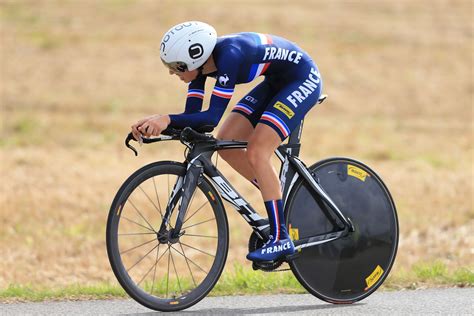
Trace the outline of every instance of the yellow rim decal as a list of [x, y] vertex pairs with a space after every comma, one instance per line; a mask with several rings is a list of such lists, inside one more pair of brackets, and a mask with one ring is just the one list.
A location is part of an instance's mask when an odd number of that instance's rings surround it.
[[215, 201], [215, 198], [213, 194], [209, 191], [208, 193], [212, 200]]
[[366, 171], [362, 170], [362, 169], [352, 165], [348, 165], [347, 168], [347, 175], [355, 177], [362, 181], [365, 181], [366, 177], [369, 176], [370, 176]]
[[172, 301], [168, 304], [175, 305], [179, 304], [179, 301]]
[[384, 272], [382, 268], [378, 265], [377, 266], [373, 272], [365, 279], [367, 285], [368, 286], [364, 289], [367, 290], [371, 287], [379, 280], [383, 273]]
[[120, 216], [120, 214], [123, 208], [123, 204], [119, 205], [119, 207], [117, 209], [117, 213], [116, 211], [117, 216]]
[[299, 239], [299, 233], [298, 228], [292, 228], [291, 223], [289, 226], [289, 230], [290, 238], [294, 241]]

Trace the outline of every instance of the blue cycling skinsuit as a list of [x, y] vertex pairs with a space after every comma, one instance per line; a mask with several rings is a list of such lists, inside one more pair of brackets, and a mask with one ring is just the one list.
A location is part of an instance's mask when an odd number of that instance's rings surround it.
[[[243, 115], [255, 126], [260, 122], [273, 128], [283, 141], [296, 126], [297, 126], [309, 110], [316, 104], [321, 92], [322, 81], [317, 67], [309, 55], [292, 42], [278, 36], [256, 33], [238, 33], [218, 38], [213, 54], [217, 68], [216, 72], [198, 77], [189, 84], [186, 104], [184, 113], [170, 116], [171, 126], [181, 128], [188, 126], [196, 128], [206, 125], [217, 126], [234, 92], [235, 85], [250, 82], [262, 75], [266, 78], [235, 105], [232, 111]], [[209, 109], [201, 112], [203, 102], [206, 77], [213, 77], [217, 80], [212, 93]]]
[[[196, 128], [210, 125], [217, 126], [233, 94], [236, 84], [247, 83], [263, 75], [265, 79], [235, 105], [231, 112], [238, 113], [248, 119], [254, 127], [259, 123], [268, 125], [278, 134], [282, 141], [296, 128], [309, 110], [315, 105], [321, 93], [322, 82], [319, 70], [309, 55], [295, 44], [281, 37], [266, 34], [246, 32], [219, 37], [212, 54], [218, 71], [208, 74], [199, 76], [189, 84], [185, 112], [180, 114], [170, 115], [170, 126], [180, 128], [188, 126]], [[255, 261], [272, 261], [284, 255], [290, 255], [296, 251], [284, 224], [282, 199], [265, 201], [270, 224], [270, 240], [261, 248], [249, 253], [246, 258]], [[215, 77], [216, 83], [212, 92], [209, 108], [202, 112], [205, 84], [207, 77]]]

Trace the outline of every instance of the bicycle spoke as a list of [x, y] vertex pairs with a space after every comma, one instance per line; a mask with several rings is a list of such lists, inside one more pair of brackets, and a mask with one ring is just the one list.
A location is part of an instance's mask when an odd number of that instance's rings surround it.
[[129, 201], [130, 203], [136, 211], [144, 221], [148, 224], [151, 229], [151, 230], [155, 231], [151, 224], [148, 222], [138, 209], [134, 204], [135, 203], [133, 203], [131, 198], [129, 198]]
[[212, 238], [216, 239], [219, 237], [215, 236], [208, 236], [204, 235], [192, 234], [188, 234], [186, 233], [182, 236], [190, 236], [197, 237]]
[[[159, 261], [160, 263], [161, 257], [162, 259], [164, 255], [168, 252], [169, 248], [165, 250], [166, 251], [162, 253], [160, 257], [155, 263], [155, 268], [158, 264]], [[141, 281], [137, 283], [137, 285], [141, 285], [139, 284], [142, 283], [148, 273], [144, 275], [146, 276], [144, 277], [140, 280]]]
[[147, 227], [132, 220], [122, 215], [121, 218], [122, 218], [131, 222], [148, 230], [154, 232], [152, 233], [156, 233], [156, 232], [148, 227]]
[[174, 259], [172, 255], [171, 249], [170, 251], [171, 257], [173, 265], [174, 270], [177, 278], [178, 284], [179, 290], [180, 288], [180, 293], [183, 294], [185, 293], [183, 292], [181, 287], [179, 278], [175, 264]]
[[171, 250], [169, 250], [170, 248], [170, 246], [168, 246], [169, 253], [168, 256], [168, 270], [167, 275], [166, 292], [166, 298], [168, 298], [168, 294], [169, 278], [169, 272], [170, 262], [170, 258]]
[[155, 238], [151, 240], [150, 240], [139, 245], [132, 248], [126, 250], [122, 252], [120, 252], [120, 255], [124, 254], [130, 251], [145, 245], [158, 240]]
[[153, 251], [154, 249], [159, 248], [159, 244], [158, 244], [154, 247], [142, 257], [133, 265], [129, 268], [127, 269], [127, 273], [128, 272], [139, 263]]
[[162, 210], [160, 201], [155, 181], [155, 177], [152, 178], [153, 181], [155, 192], [157, 199], [158, 204], [161, 217], [163, 220], [163, 215], [161, 210]]
[[146, 235], [151, 234], [156, 235], [156, 233], [154, 232], [150, 232], [148, 233], [128, 233], [116, 234], [119, 236], [125, 236], [140, 235]]
[[191, 259], [184, 254], [184, 249], [181, 244], [181, 242], [179, 242], [180, 246], [183, 251], [183, 253], [179, 252], [179, 250], [173, 247], [172, 248], [182, 256], [186, 258], [187, 258], [187, 260], [193, 264], [203, 272], [207, 274], [208, 272], [203, 269], [202, 268], [201, 266], [196, 263]]
[[181, 244], [188, 247], [198, 251], [212, 257], [215, 257], [215, 255], [213, 255], [204, 251], [189, 245], [181, 242], [179, 243]]
[[153, 267], [157, 265], [157, 264], [164, 255], [169, 249], [169, 247], [160, 257], [155, 263], [147, 272], [137, 284], [137, 286], [139, 286], [150, 272], [153, 268]]
[[193, 283], [196, 287], [197, 286], [192, 272], [189, 264], [187, 256], [186, 256], [183, 248], [180, 242], [180, 247], [183, 252], [183, 255], [186, 261], [187, 266], [193, 281]]
[[[205, 206], [208, 202], [209, 201], [205, 201], [197, 210], [198, 211], [196, 211], [183, 222], [183, 224], [187, 222], [190, 219]], [[190, 203], [189, 205], [191, 205]]]
[[204, 221], [188, 226], [181, 228], [181, 230], [184, 230], [188, 228], [203, 224], [210, 221], [215, 220], [215, 218], [214, 218]]
[[158, 212], [160, 213], [161, 219], [163, 219], [163, 216], [160, 209], [158, 209], [158, 207], [156, 205], [149, 196], [141, 187], [140, 185], [139, 188], [151, 203]]
[[159, 248], [158, 246], [155, 260], [153, 276], [152, 288], [151, 289], [150, 295], [153, 295], [154, 286], [155, 282], [156, 274], [156, 269], [158, 260], [159, 252]]

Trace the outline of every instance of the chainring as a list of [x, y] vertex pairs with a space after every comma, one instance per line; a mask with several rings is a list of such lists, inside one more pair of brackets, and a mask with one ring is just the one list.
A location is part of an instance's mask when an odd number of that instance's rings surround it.
[[[266, 272], [270, 272], [273, 271], [282, 265], [284, 261], [283, 259], [279, 259], [279, 260], [267, 262], [253, 262], [252, 266], [254, 270], [261, 270]], [[262, 240], [254, 231], [250, 236], [248, 246], [249, 252], [255, 251], [256, 250], [260, 248], [264, 245], [264, 240]]]

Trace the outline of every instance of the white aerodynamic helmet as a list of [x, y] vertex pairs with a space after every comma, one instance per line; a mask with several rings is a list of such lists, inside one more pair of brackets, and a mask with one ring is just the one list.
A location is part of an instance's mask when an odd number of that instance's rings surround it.
[[174, 26], [166, 32], [161, 41], [160, 50], [160, 56], [163, 63], [172, 70], [182, 72], [186, 70], [191, 71], [201, 67], [211, 55], [217, 40], [217, 33], [213, 27], [205, 23], [197, 21], [189, 21]]

